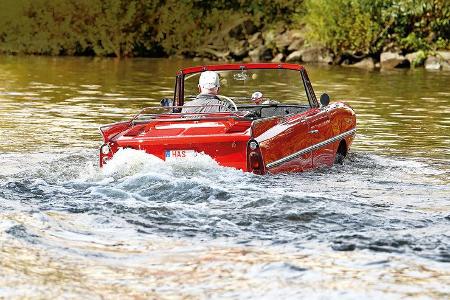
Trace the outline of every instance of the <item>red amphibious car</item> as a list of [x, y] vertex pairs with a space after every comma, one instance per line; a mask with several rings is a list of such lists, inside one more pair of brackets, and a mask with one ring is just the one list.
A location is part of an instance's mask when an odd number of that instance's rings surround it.
[[[100, 166], [104, 166], [120, 148], [130, 148], [147, 152], [163, 160], [174, 159], [187, 159], [200, 153], [207, 154], [221, 165], [259, 174], [286, 172], [300, 172], [341, 162], [348, 152], [356, 131], [356, 119], [354, 111], [347, 105], [341, 102], [331, 103], [327, 94], [323, 94], [318, 102], [304, 66], [295, 64], [277, 63], [249, 63], [200, 66], [183, 69], [177, 73], [174, 94], [174, 98], [166, 98], [161, 101], [162, 106], [145, 108], [130, 120], [100, 127], [104, 142], [100, 149]], [[199, 75], [204, 71], [216, 71], [220, 78], [219, 98], [228, 104], [226, 110], [220, 112], [190, 113], [182, 112], [185, 103], [194, 99], [198, 93], [198, 85]], [[252, 102], [251, 95], [256, 93], [263, 101], [258, 104]]]

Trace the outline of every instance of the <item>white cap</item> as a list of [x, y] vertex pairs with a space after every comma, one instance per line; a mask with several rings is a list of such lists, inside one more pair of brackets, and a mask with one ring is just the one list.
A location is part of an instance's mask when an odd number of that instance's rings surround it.
[[199, 86], [202, 88], [210, 89], [218, 87], [220, 87], [219, 75], [216, 72], [212, 71], [205, 71], [201, 73], [199, 80]]
[[253, 93], [251, 97], [252, 100], [256, 100], [262, 98], [263, 96], [263, 94], [261, 92], [257, 91]]

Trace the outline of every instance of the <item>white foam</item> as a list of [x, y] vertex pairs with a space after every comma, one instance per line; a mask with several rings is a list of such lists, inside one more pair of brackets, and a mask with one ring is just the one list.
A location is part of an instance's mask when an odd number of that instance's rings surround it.
[[105, 177], [119, 177], [119, 178], [131, 175], [147, 170], [164, 168], [164, 161], [155, 156], [142, 151], [131, 149], [119, 149], [112, 159], [101, 169], [101, 174]]
[[206, 154], [200, 153], [196, 157], [182, 158], [176, 158], [167, 162], [151, 154], [149, 154], [144, 151], [129, 149], [120, 149], [114, 156], [100, 171], [101, 178], [113, 177], [117, 179], [128, 176], [139, 175], [147, 175], [156, 174], [162, 177], [171, 177], [174, 175], [183, 173], [187, 171], [204, 170], [228, 169], [229, 168], [220, 167], [216, 161]]

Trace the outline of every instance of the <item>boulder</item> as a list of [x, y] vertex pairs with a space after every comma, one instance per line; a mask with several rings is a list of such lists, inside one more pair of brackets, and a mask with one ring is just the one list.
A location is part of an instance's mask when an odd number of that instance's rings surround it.
[[416, 52], [406, 54], [405, 58], [412, 64], [419, 56], [420, 52], [421, 53], [420, 51], [416, 51]]
[[260, 61], [260, 57], [261, 57], [264, 46], [260, 46], [250, 51], [249, 52], [249, 56], [251, 61], [256, 62]]
[[434, 56], [429, 56], [425, 61], [425, 69], [430, 70], [441, 70], [439, 69], [446, 70], [450, 70], [450, 51], [436, 51]]
[[248, 40], [248, 42], [250, 49], [254, 49], [263, 45], [263, 41], [261, 32], [255, 32]]
[[325, 64], [329, 64], [329, 65], [333, 64], [333, 57], [334, 57], [332, 53], [328, 50], [324, 48], [319, 57], [319, 58], [318, 62], [321, 63]]
[[321, 63], [332, 64], [333, 58], [331, 52], [324, 48], [320, 47], [311, 47], [295, 51], [289, 54], [286, 58], [286, 62], [291, 62], [300, 61], [308, 63]]
[[224, 61], [228, 60], [230, 55], [230, 51], [228, 50], [219, 50], [212, 48], [204, 47], [200, 53], [199, 51], [200, 56], [205, 56], [214, 58], [218, 60]]
[[450, 63], [446, 61], [445, 61], [443, 62], [442, 63], [442, 70], [449, 71], [450, 71]]
[[440, 70], [441, 68], [441, 61], [439, 57], [435, 56], [429, 56], [425, 61], [425, 69], [430, 70]]
[[444, 60], [450, 63], [450, 51], [438, 51], [437, 50], [436, 55], [439, 57], [443, 60]]
[[288, 51], [295, 51], [301, 49], [305, 42], [304, 39], [296, 39], [291, 42], [291, 43], [288, 47]]
[[398, 54], [400, 53], [390, 52], [382, 52], [380, 58], [381, 69], [389, 69], [405, 67], [409, 67], [409, 62], [406, 58], [405, 56]]
[[372, 57], [368, 57], [354, 64], [350, 65], [349, 66], [366, 69], [374, 69], [375, 67], [375, 63], [373, 58]]
[[290, 39], [294, 40], [297, 39], [304, 39], [305, 33], [305, 31], [303, 30], [290, 30], [289, 33]]
[[260, 46], [250, 51], [249, 52], [249, 56], [251, 60], [251, 61], [255, 62], [262, 61], [267, 61], [272, 59], [272, 51], [263, 45]]
[[229, 49], [231, 53], [231, 55], [237, 58], [242, 58], [248, 54], [248, 44], [246, 40], [244, 40], [238, 41], [234, 40], [229, 43]]
[[279, 51], [283, 51], [285, 49], [289, 46], [291, 42], [289, 34], [289, 31], [288, 31], [284, 33], [276, 36], [274, 39], [275, 46]]
[[426, 57], [424, 52], [422, 51], [418, 51], [416, 52], [410, 53], [405, 56], [406, 58], [409, 62], [411, 67], [415, 67], [422, 66], [424, 63]]
[[297, 62], [301, 60], [301, 57], [303, 52], [302, 50], [298, 50], [289, 54], [286, 58], [286, 62]]
[[301, 59], [304, 62], [308, 63], [312, 63], [316, 62], [330, 64], [334, 61], [333, 60], [331, 53], [326, 49], [321, 47], [310, 47], [302, 50]]
[[279, 33], [274, 30], [267, 30], [262, 32], [262, 35], [264, 42], [265, 45], [270, 48], [274, 48], [276, 47], [275, 42], [276, 37], [279, 36]]
[[[274, 41], [276, 48], [280, 50], [281, 51], [285, 50], [287, 47], [289, 51], [299, 50], [302, 44], [303, 46], [304, 40], [302, 31], [298, 30], [288, 30], [283, 33], [275, 35]], [[292, 49], [290, 50], [289, 49], [294, 42], [296, 43]]]
[[310, 47], [302, 50], [301, 59], [304, 62], [317, 62], [319, 57], [319, 48], [314, 47]]
[[282, 53], [278, 53], [271, 61], [272, 62], [277, 62], [275, 63], [281, 62], [284, 56]]

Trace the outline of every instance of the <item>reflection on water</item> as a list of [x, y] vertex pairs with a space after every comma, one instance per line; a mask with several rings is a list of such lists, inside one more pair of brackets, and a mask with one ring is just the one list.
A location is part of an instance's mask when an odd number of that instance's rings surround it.
[[[94, 147], [98, 145], [98, 133], [93, 129], [102, 124], [118, 121], [137, 113], [142, 107], [159, 104], [160, 98], [173, 96], [174, 78], [178, 69], [195, 63], [190, 61], [151, 59], [138, 59], [119, 61], [111, 59], [69, 58], [32, 58], [0, 57], [0, 102], [1, 134], [12, 138], [0, 141], [0, 149], [7, 151], [26, 151], [38, 148], [73, 147]], [[381, 72], [339, 68], [309, 66], [308, 71], [317, 95], [327, 91], [334, 100], [343, 100], [352, 106], [358, 114], [358, 143], [354, 144], [355, 149], [386, 154], [395, 154], [419, 157], [450, 158], [449, 130], [450, 126], [450, 72], [428, 72], [422, 69], [416, 70]], [[264, 82], [271, 87], [274, 82]]]
[[100, 138], [95, 127], [134, 115], [142, 107], [159, 103], [159, 99], [172, 95], [174, 75], [179, 68], [196, 64], [191, 61], [140, 59], [119, 61], [106, 59], [64, 58], [0, 57], [0, 134], [5, 138], [0, 141], [0, 284], [0, 298], [104, 297], [109, 298], [268, 298], [294, 299], [303, 298], [448, 298], [450, 294], [449, 280], [450, 244], [449, 228], [450, 194], [449, 144], [450, 108], [449, 72], [428, 73], [422, 70], [382, 72], [312, 66], [307, 69], [317, 94], [326, 91], [334, 98], [347, 101], [358, 113], [358, 134], [350, 156], [344, 165], [303, 174], [260, 176], [220, 167], [207, 157], [198, 157], [193, 161], [165, 163], [150, 155], [130, 150], [117, 155], [104, 170], [98, 170], [96, 153]]
[[[445, 298], [449, 295], [448, 282], [448, 271], [439, 265], [422, 260], [411, 261], [396, 254], [383, 255], [364, 252], [333, 252], [326, 248], [313, 251], [291, 251], [287, 249], [276, 251], [259, 247], [227, 247], [204, 244], [200, 245], [158, 238], [147, 237], [144, 243], [137, 245], [121, 240], [109, 240], [106, 245], [96, 245], [95, 250], [87, 241], [67, 245], [75, 248], [80, 247], [84, 253], [91, 251], [96, 254], [75, 258], [61, 255], [61, 250], [46, 250], [36, 247], [31, 249], [16, 241], [9, 241], [2, 249], [3, 258], [0, 262], [6, 281], [1, 282], [6, 286], [15, 287], [25, 282], [35, 289], [18, 291], [14, 288], [4, 288], [4, 295], [30, 296], [48, 298], [59, 296], [122, 298], [216, 298], [268, 299], [279, 298], [287, 299], [310, 298], [374, 298], [399, 297], [416, 298]], [[97, 255], [100, 251], [114, 254], [114, 258]]]

